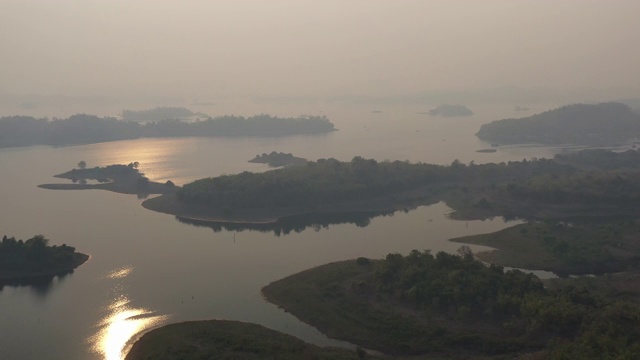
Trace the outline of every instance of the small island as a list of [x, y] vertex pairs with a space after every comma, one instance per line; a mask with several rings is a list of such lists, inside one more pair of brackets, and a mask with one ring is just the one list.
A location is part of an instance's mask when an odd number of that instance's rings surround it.
[[473, 115], [473, 113], [470, 109], [463, 105], [455, 105], [443, 104], [445, 105], [440, 105], [435, 108], [430, 110], [428, 114], [432, 116], [455, 117], [464, 117]]
[[507, 119], [495, 121], [482, 125], [476, 136], [485, 141], [503, 144], [569, 144], [602, 146], [623, 144], [640, 136], [640, 115], [632, 111], [626, 104], [613, 103], [589, 104], [579, 104], [569, 105], [527, 117], [516, 119]]
[[[135, 162], [124, 165], [119, 164], [102, 167], [86, 168], [86, 162], [80, 161], [78, 169], [73, 169], [67, 172], [53, 176], [55, 177], [72, 180], [73, 184], [42, 184], [37, 187], [54, 190], [78, 190], [99, 189], [128, 194], [146, 195], [155, 194], [170, 194], [175, 192], [178, 187], [170, 180], [164, 183], [155, 182], [151, 181], [138, 170], [139, 163]], [[88, 184], [89, 180], [97, 182], [96, 184]]]
[[302, 165], [306, 164], [307, 160], [303, 158], [293, 156], [291, 153], [277, 152], [274, 151], [268, 154], [264, 153], [261, 155], [256, 155], [256, 157], [248, 161], [252, 163], [258, 163], [267, 164], [271, 167], [280, 167]]
[[75, 248], [64, 244], [59, 246], [48, 246], [49, 240], [45, 238], [41, 235], [37, 235], [25, 241], [21, 240], [17, 240], [13, 237], [9, 238], [5, 234], [0, 245], [0, 284], [9, 282], [34, 280], [61, 275], [71, 272], [76, 268], [88, 260], [89, 256], [84, 254], [75, 252]]

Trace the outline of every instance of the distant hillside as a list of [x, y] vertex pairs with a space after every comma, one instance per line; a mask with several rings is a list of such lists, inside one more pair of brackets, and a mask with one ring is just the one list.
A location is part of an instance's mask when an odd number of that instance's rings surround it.
[[[143, 122], [169, 120], [184, 120], [190, 118], [191, 116], [198, 115], [186, 108], [182, 107], [158, 107], [151, 109], [134, 111], [125, 109], [122, 113], [122, 118], [124, 121]], [[202, 115], [206, 117], [203, 113]]]
[[[56, 146], [78, 144], [85, 144], [148, 137], [245, 136], [272, 137], [305, 134], [317, 134], [328, 133], [336, 130], [333, 123], [323, 116], [301, 116], [293, 118], [284, 118], [262, 114], [249, 117], [235, 116], [221, 116], [198, 121], [161, 120], [142, 123], [130, 121], [122, 121], [109, 117], [100, 118], [94, 115], [78, 114], [65, 119], [38, 119], [27, 116], [0, 117], [0, 148], [19, 146], [42, 145]], [[157, 114], [154, 110], [149, 114]]]
[[531, 116], [518, 119], [504, 119], [482, 125], [476, 136], [483, 140], [496, 143], [511, 144], [537, 143], [548, 144], [610, 145], [624, 143], [640, 135], [640, 116], [634, 112], [625, 104], [612, 102], [596, 104], [573, 104]]

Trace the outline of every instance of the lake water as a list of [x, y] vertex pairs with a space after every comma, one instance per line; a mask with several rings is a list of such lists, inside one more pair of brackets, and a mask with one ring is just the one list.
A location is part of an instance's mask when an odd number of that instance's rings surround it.
[[154, 181], [170, 180], [182, 184], [199, 178], [247, 171], [266, 171], [267, 166], [246, 162], [258, 153], [282, 151], [310, 159], [329, 158], [348, 160], [357, 155], [369, 158], [447, 164], [457, 159], [463, 162], [497, 162], [550, 156], [561, 150], [547, 147], [499, 147], [496, 153], [476, 153], [478, 149], [490, 147], [473, 136], [482, 123], [512, 115], [511, 108], [474, 111], [478, 114], [469, 118], [435, 118], [416, 113], [423, 109], [386, 109], [381, 113], [372, 113], [370, 109], [338, 107], [322, 110], [341, 130], [328, 135], [273, 138], [215, 138], [147, 139], [58, 148], [32, 147], [0, 150], [0, 233], [26, 240], [36, 234], [44, 234], [52, 244], [68, 244], [93, 257], [73, 273], [41, 286], [5, 286], [0, 291], [0, 359], [119, 359], [130, 342], [147, 329], [171, 322], [205, 319], [231, 319], [258, 323], [320, 345], [341, 345], [262, 299], [260, 289], [270, 282], [302, 270], [325, 263], [362, 256], [380, 258], [391, 252], [407, 253], [413, 249], [453, 252], [461, 245], [447, 242], [452, 237], [491, 232], [510, 226], [501, 219], [463, 222], [447, 219], [450, 209], [441, 203], [387, 216], [373, 218], [367, 227], [346, 223], [323, 228], [313, 227], [279, 236], [272, 232], [212, 230], [179, 222], [172, 216], [144, 210], [136, 197], [102, 191], [54, 191], [37, 188], [37, 184], [59, 182], [51, 176], [71, 169], [82, 159], [91, 167], [138, 161], [143, 172]]

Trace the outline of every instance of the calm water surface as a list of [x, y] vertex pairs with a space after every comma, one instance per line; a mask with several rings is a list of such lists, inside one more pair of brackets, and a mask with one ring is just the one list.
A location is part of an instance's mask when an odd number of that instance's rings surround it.
[[273, 232], [243, 231], [219, 231], [180, 223], [174, 217], [145, 210], [135, 196], [99, 191], [54, 191], [36, 188], [38, 184], [56, 182], [52, 175], [66, 171], [82, 160], [93, 166], [139, 161], [143, 172], [154, 181], [172, 180], [179, 185], [203, 177], [247, 171], [266, 171], [267, 166], [245, 162], [257, 154], [274, 151], [284, 151], [310, 159], [334, 157], [346, 161], [357, 155], [367, 158], [417, 161], [446, 164], [454, 160], [482, 162], [520, 160], [524, 158], [552, 156], [559, 148], [502, 147], [494, 154], [475, 153], [478, 149], [490, 147], [473, 136], [481, 123], [511, 115], [506, 111], [459, 119], [430, 118], [412, 111], [388, 111], [374, 114], [367, 110], [326, 112], [340, 130], [328, 135], [279, 138], [226, 138], [148, 139], [56, 148], [34, 147], [0, 150], [0, 233], [24, 239], [42, 233], [54, 244], [66, 243], [92, 256], [91, 260], [70, 274], [42, 286], [6, 286], [0, 290], [0, 359], [120, 359], [130, 342], [144, 330], [170, 322], [203, 319], [232, 319], [257, 323], [321, 345], [340, 345], [262, 299], [260, 289], [270, 282], [299, 271], [328, 262], [364, 256], [378, 259], [390, 252], [406, 253], [413, 249], [454, 252], [459, 246], [446, 240], [453, 237], [495, 231], [511, 225], [501, 220], [460, 222], [447, 219], [450, 210], [443, 204], [421, 207], [413, 211], [375, 218], [366, 227], [344, 224], [276, 236]]

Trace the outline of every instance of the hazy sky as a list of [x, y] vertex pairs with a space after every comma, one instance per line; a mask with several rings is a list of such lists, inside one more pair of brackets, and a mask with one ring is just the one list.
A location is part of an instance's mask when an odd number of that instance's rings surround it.
[[204, 101], [210, 97], [270, 95], [321, 96], [344, 94], [388, 95], [433, 90], [459, 90], [506, 86], [571, 88], [594, 87], [638, 87], [639, 66], [640, 0], [533, 0], [529, 1], [507, 0], [316, 0], [0, 0], [0, 93], [24, 94], [109, 95], [127, 96], [154, 95], [179, 96]]

